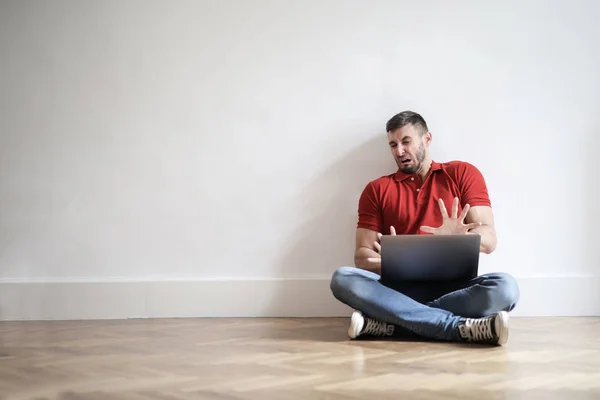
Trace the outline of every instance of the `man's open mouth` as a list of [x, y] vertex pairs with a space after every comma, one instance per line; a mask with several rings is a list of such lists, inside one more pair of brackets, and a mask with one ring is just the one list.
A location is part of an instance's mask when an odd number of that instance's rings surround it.
[[401, 158], [400, 160], [401, 164], [406, 164], [411, 162], [411, 159], [409, 158]]

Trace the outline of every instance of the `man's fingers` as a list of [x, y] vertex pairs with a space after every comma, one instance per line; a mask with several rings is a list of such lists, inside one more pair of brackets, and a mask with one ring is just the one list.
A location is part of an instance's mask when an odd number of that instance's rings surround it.
[[465, 225], [466, 228], [469, 229], [474, 229], [481, 226], [482, 225], [481, 222], [473, 222], [475, 223], [470, 223]]
[[449, 218], [447, 210], [443, 201], [444, 200], [440, 198], [438, 202], [439, 204], [440, 209], [442, 216], [444, 219]]
[[458, 206], [459, 202], [458, 201], [458, 197], [456, 197], [453, 199], [452, 208], [452, 218], [457, 218], [458, 216]]
[[376, 249], [377, 252], [381, 253], [381, 247], [380, 243], [376, 242], [375, 241], [374, 245]]
[[367, 261], [372, 264], [377, 266], [381, 266], [381, 258], [379, 257], [375, 258], [375, 257], [373, 258], [368, 258]]
[[438, 229], [433, 227], [427, 226], [421, 226], [420, 229], [421, 231], [429, 233], [433, 233]]
[[466, 204], [462, 211], [460, 218], [461, 223], [463, 221], [464, 221], [467, 215], [470, 208], [470, 205], [468, 204]]
[[392, 225], [390, 228], [390, 235], [396, 235], [396, 231], [394, 227]]
[[377, 233], [377, 236], [378, 240], [382, 240], [381, 239], [383, 235], [381, 233]]

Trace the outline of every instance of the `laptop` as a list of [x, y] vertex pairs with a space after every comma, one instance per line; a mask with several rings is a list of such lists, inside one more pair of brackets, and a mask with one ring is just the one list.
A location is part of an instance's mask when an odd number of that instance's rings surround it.
[[464, 281], [474, 278], [478, 275], [481, 235], [384, 235], [381, 239], [381, 279], [385, 282], [420, 281]]

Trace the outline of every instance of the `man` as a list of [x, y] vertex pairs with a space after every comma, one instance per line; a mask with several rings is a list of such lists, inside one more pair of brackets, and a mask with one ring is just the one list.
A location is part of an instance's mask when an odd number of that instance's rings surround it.
[[[411, 284], [400, 282], [391, 286], [380, 281], [380, 239], [382, 234], [476, 234], [481, 235], [481, 252], [488, 254], [494, 251], [497, 242], [493, 214], [485, 180], [479, 170], [468, 162], [456, 161], [441, 163], [432, 161], [429, 150], [432, 136], [423, 117], [416, 112], [404, 111], [392, 117], [386, 127], [390, 150], [398, 166], [397, 172], [374, 180], [368, 183], [360, 196], [356, 237], [355, 267], [342, 267], [335, 271], [331, 281], [332, 294], [340, 301], [356, 310], [352, 315], [348, 335], [353, 339], [364, 336], [394, 336], [407, 334], [435, 340], [503, 345], [508, 340], [508, 312], [514, 308], [519, 298], [519, 288], [514, 278], [505, 273], [485, 274], [463, 284]], [[446, 205], [451, 205], [451, 213], [447, 211]]]

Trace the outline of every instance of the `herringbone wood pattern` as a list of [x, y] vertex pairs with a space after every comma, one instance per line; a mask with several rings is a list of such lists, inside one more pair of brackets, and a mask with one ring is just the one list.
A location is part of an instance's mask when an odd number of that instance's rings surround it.
[[511, 318], [511, 339], [505, 347], [490, 347], [442, 343], [385, 341], [349, 341], [345, 335], [348, 319], [185, 319], [55, 322], [0, 322], [0, 392], [3, 399], [232, 399], [515, 399], [600, 399], [600, 318]]

